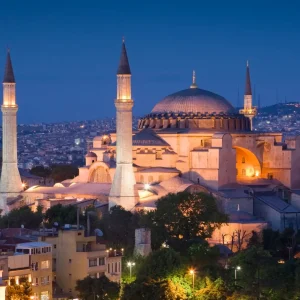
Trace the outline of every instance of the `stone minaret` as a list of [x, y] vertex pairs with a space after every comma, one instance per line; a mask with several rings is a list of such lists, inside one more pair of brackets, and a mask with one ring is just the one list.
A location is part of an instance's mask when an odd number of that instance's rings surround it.
[[0, 186], [0, 208], [6, 210], [6, 204], [7, 198], [16, 196], [20, 192], [23, 190], [17, 162], [17, 122], [16, 117], [18, 109], [18, 105], [16, 103], [15, 80], [9, 51], [8, 50], [3, 83], [3, 103], [1, 107], [2, 113], [3, 124], [2, 128], [3, 132], [2, 145], [2, 168]]
[[117, 125], [116, 132], [116, 169], [111, 188], [109, 199], [109, 208], [119, 204], [127, 210], [133, 210], [139, 199], [137, 190], [135, 186], [135, 177], [132, 164], [132, 109], [134, 102], [131, 97], [131, 72], [127, 55], [125, 44], [123, 39], [121, 56], [119, 66], [117, 72], [117, 99], [115, 100], [116, 112], [116, 121]]
[[252, 105], [252, 91], [251, 86], [250, 75], [249, 64], [247, 60], [246, 73], [245, 93], [244, 96], [244, 108], [239, 112], [249, 118], [251, 126], [251, 131], [252, 129], [252, 122], [257, 113], [257, 108], [253, 106]]

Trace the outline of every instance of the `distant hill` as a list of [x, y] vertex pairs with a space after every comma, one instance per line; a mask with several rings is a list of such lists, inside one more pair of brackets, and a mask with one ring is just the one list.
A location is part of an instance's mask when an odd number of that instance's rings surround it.
[[259, 114], [262, 115], [266, 114], [277, 115], [282, 115], [295, 114], [300, 114], [300, 103], [298, 102], [290, 102], [288, 103], [282, 103], [276, 104], [269, 106], [263, 107], [259, 109]]

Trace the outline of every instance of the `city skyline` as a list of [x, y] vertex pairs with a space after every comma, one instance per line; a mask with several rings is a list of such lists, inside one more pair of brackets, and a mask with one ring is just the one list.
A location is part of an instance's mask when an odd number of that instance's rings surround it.
[[66, 1], [59, 4], [56, 0], [50, 4], [42, 4], [34, 1], [25, 5], [4, 4], [0, 13], [2, 25], [0, 31], [0, 67], [4, 68], [7, 45], [11, 48], [12, 58], [18, 89], [17, 100], [21, 108], [19, 112], [19, 123], [53, 122], [103, 118], [114, 116], [115, 83], [114, 79], [118, 63], [121, 38], [125, 36], [133, 77], [133, 97], [136, 103], [133, 111], [134, 115], [143, 115], [151, 111], [155, 103], [175, 91], [187, 88], [192, 82], [192, 70], [196, 70], [198, 87], [214, 91], [228, 99], [233, 105], [237, 105], [238, 89], [241, 106], [244, 89], [245, 61], [250, 60], [251, 74], [256, 93], [260, 95], [262, 105], [269, 105], [281, 101], [298, 101], [297, 86], [300, 64], [297, 59], [300, 45], [296, 38], [300, 23], [296, 16], [296, 6], [280, 7], [275, 4], [271, 6], [254, 1], [246, 7], [237, 3], [226, 4], [218, 3], [219, 10], [209, 3], [201, 4], [192, 1], [187, 7], [174, 2], [172, 7], [163, 2], [159, 6], [154, 2], [143, 7], [137, 3], [131, 2], [127, 4], [117, 1], [113, 4], [89, 1], [89, 6], [82, 7], [77, 2], [69, 6]]

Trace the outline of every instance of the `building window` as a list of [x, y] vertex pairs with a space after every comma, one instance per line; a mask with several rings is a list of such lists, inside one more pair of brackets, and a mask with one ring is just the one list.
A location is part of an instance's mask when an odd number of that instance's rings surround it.
[[245, 163], [245, 157], [242, 157], [242, 163]]
[[48, 269], [50, 264], [49, 261], [50, 260], [45, 260], [47, 261], [42, 261], [41, 264], [41, 269]]
[[246, 175], [245, 169], [242, 169], [242, 175]]
[[56, 244], [54, 244], [54, 249], [56, 249]]
[[72, 263], [72, 259], [69, 259], [69, 263]]
[[203, 148], [203, 140], [201, 138], [201, 145]]
[[105, 259], [106, 258], [102, 257], [100, 258], [99, 259], [99, 266], [104, 265], [105, 265]]
[[118, 265], [116, 261], [115, 266], [115, 273], [119, 272], [117, 271], [117, 267]]
[[97, 266], [97, 258], [92, 258], [94, 259], [89, 259], [89, 267], [92, 267]]
[[238, 169], [236, 169], [236, 175], [238, 175]]
[[38, 269], [38, 262], [34, 263], [32, 263], [31, 266], [31, 270], [33, 271], [37, 271]]
[[108, 268], [108, 273], [110, 273], [110, 266], [109, 262], [107, 266]]

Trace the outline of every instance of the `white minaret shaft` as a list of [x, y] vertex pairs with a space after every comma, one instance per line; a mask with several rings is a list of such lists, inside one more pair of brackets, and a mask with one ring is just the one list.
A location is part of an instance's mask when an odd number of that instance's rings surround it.
[[0, 192], [2, 196], [0, 200], [0, 208], [2, 209], [6, 207], [5, 198], [12, 196], [15, 196], [14, 193], [18, 193], [22, 191], [22, 184], [18, 168], [17, 157], [17, 116], [18, 106], [16, 103], [16, 85], [12, 65], [9, 51], [8, 50], [3, 83], [3, 103], [1, 107], [2, 113], [3, 124], [2, 128], [3, 132], [2, 145], [2, 168], [0, 186]]
[[117, 74], [117, 99], [115, 100], [116, 112], [116, 120], [117, 124], [116, 133], [116, 169], [109, 197], [109, 208], [119, 204], [127, 210], [132, 210], [138, 202], [138, 193], [135, 187], [136, 182], [132, 164], [132, 109], [134, 102], [131, 98], [131, 73], [124, 40], [123, 42], [120, 62]]

